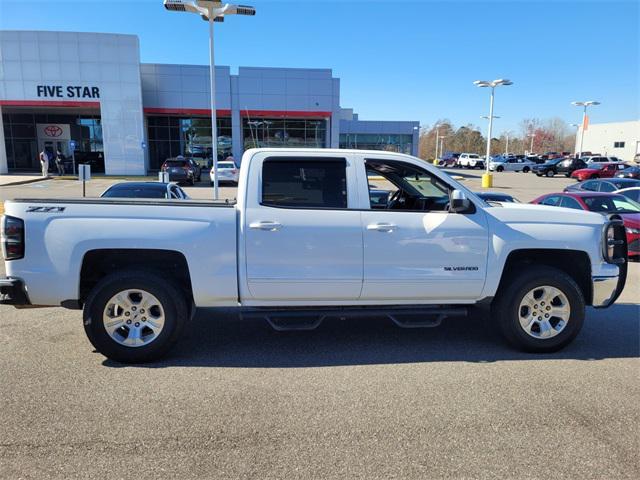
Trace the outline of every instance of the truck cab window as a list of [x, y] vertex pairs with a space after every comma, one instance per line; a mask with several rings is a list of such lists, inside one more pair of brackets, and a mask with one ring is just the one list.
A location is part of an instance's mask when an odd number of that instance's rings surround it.
[[366, 160], [366, 165], [371, 209], [382, 210], [431, 211], [447, 211], [449, 206], [449, 195], [450, 187], [439, 179], [428, 172], [412, 164], [398, 161], [376, 160]]
[[262, 178], [262, 204], [268, 206], [281, 207], [347, 209], [347, 199], [346, 161], [342, 159], [297, 159], [289, 157], [285, 159], [268, 159], [263, 163]]

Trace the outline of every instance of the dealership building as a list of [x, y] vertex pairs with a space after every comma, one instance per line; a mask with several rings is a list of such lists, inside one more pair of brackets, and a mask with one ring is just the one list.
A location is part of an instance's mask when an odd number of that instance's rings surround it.
[[[192, 156], [202, 163], [211, 163], [210, 83], [208, 66], [140, 63], [139, 39], [136, 35], [34, 31], [0, 31], [0, 116], [3, 127], [0, 131], [0, 173], [40, 170], [37, 154], [44, 149], [52, 152], [58, 149], [77, 162], [90, 163], [94, 172], [123, 175], [141, 175], [158, 169], [165, 159], [179, 155]], [[419, 126], [416, 121], [361, 121], [352, 109], [340, 107], [340, 79], [334, 77], [330, 69], [240, 67], [235, 75], [228, 66], [215, 68], [218, 158], [222, 159], [232, 155], [238, 163], [245, 149], [256, 147], [314, 147], [379, 149], [417, 155]]]
[[[584, 138], [582, 151], [607, 156], [614, 156], [626, 161], [633, 161], [640, 153], [640, 120], [589, 124], [584, 132]], [[580, 151], [580, 144], [582, 133], [582, 126], [580, 126], [576, 136], [576, 143], [575, 152]]]

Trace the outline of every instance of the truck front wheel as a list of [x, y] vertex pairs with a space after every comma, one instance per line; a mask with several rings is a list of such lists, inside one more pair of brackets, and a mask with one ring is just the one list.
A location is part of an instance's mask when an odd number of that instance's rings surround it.
[[510, 277], [508, 282], [504, 282], [504, 291], [500, 293], [493, 307], [493, 312], [503, 334], [509, 343], [521, 350], [532, 352], [551, 352], [559, 350], [571, 342], [582, 328], [585, 312], [585, 301], [582, 292], [574, 279], [562, 271], [555, 268], [543, 266], [538, 267], [525, 265]]
[[187, 307], [184, 296], [174, 284], [151, 272], [141, 271], [128, 271], [109, 275], [101, 280], [92, 290], [85, 303], [83, 317], [85, 331], [90, 342], [100, 353], [113, 360], [124, 363], [138, 363], [154, 361], [163, 356], [176, 342], [187, 319]]

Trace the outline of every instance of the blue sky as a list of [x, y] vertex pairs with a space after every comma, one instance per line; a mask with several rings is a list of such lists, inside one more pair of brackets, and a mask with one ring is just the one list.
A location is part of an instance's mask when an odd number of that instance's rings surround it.
[[[341, 80], [341, 106], [355, 108], [361, 119], [418, 120], [426, 126], [443, 117], [459, 125], [471, 123], [485, 127], [485, 121], [478, 118], [488, 112], [488, 91], [472, 86], [473, 79], [511, 78], [515, 85], [497, 90], [495, 114], [503, 117], [494, 124], [497, 131], [516, 130], [521, 119], [560, 117], [573, 124], [580, 120], [580, 112], [570, 101], [596, 99], [603, 103], [591, 111], [591, 122], [619, 121], [639, 118], [639, 1], [588, 1], [446, 1], [291, 1], [241, 0], [258, 7], [257, 17], [233, 17], [216, 26], [216, 64], [232, 66], [272, 66], [330, 68]], [[207, 25], [194, 15], [164, 11], [161, 0], [111, 1], [20, 1], [0, 0], [0, 29], [18, 29], [134, 33], [140, 37], [142, 62], [208, 64]]]

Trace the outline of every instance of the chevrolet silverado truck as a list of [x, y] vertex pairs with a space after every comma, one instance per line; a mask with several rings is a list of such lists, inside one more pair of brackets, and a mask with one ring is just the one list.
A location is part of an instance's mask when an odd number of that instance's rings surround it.
[[[0, 279], [0, 303], [22, 308], [54, 306], [83, 310], [83, 325], [89, 340], [99, 352], [116, 361], [136, 363], [156, 360], [172, 348], [197, 311], [214, 313], [231, 309], [239, 312], [238, 318], [261, 317], [277, 330], [314, 329], [327, 317], [386, 316], [401, 327], [435, 327], [445, 318], [463, 316], [476, 305], [490, 309], [490, 317], [512, 345], [525, 351], [548, 352], [562, 348], [576, 337], [583, 323], [586, 306], [609, 307], [624, 288], [627, 272], [625, 231], [621, 219], [588, 212], [526, 204], [486, 203], [463, 185], [418, 158], [392, 152], [318, 149], [251, 149], [243, 155], [236, 202], [123, 199], [19, 199], [6, 202], [2, 228], [2, 244], [7, 276]], [[386, 202], [372, 201], [372, 191], [388, 190]]]

